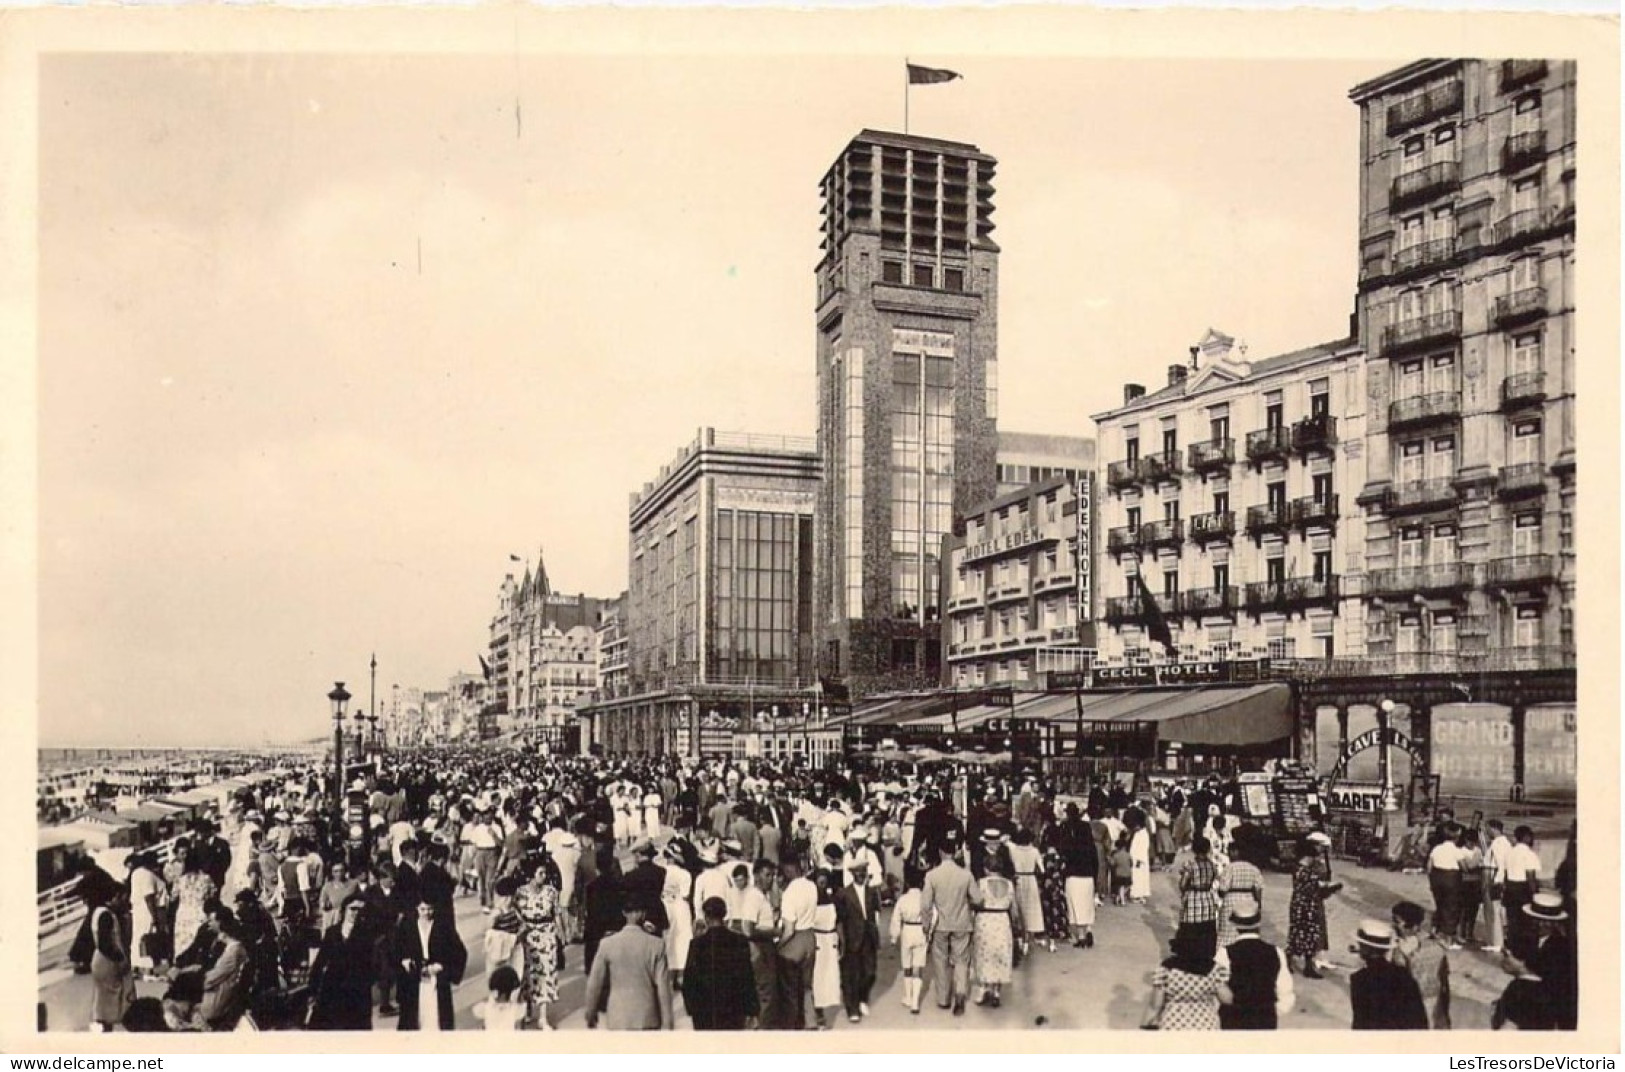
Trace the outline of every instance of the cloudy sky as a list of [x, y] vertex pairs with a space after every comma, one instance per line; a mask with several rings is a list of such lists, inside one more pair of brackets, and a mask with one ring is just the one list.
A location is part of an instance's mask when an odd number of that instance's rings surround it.
[[[439, 686], [452, 671], [475, 669], [508, 555], [545, 556], [556, 588], [612, 596], [626, 585], [626, 499], [702, 427], [810, 435], [813, 431], [813, 270], [818, 255], [818, 179], [854, 133], [902, 124], [902, 58], [404, 57], [61, 55], [40, 63], [40, 684], [42, 744], [251, 744], [320, 734], [332, 680], [364, 693], [369, 651], [378, 651], [380, 684]], [[1155, 383], [1210, 324], [1243, 339], [1258, 357], [1345, 334], [1356, 281], [1357, 112], [1346, 92], [1391, 63], [1021, 60], [939, 55], [915, 59], [963, 71], [963, 81], [914, 89], [912, 132], [973, 142], [999, 159], [1001, 427], [1092, 435], [1088, 414], [1113, 405], [1126, 379]]]

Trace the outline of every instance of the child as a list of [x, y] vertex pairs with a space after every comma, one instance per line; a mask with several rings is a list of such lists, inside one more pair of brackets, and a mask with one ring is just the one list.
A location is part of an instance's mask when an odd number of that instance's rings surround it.
[[486, 1031], [515, 1031], [525, 1011], [525, 1002], [514, 999], [519, 989], [519, 976], [511, 966], [503, 965], [491, 973], [489, 980], [490, 998], [474, 1008], [475, 1017], [483, 1020]]
[[910, 866], [905, 873], [906, 890], [899, 899], [891, 917], [889, 936], [892, 943], [898, 945], [903, 979], [902, 1002], [914, 1016], [919, 1014], [923, 992], [923, 975], [927, 957], [927, 945], [924, 933], [925, 920], [921, 916], [923, 872]]
[[1450, 963], [1446, 944], [1438, 937], [1422, 933], [1426, 911], [1415, 902], [1401, 901], [1392, 910], [1392, 921], [1397, 933], [1390, 960], [1409, 971], [1417, 983], [1433, 1030], [1447, 1030], [1451, 1028], [1450, 1006], [1451, 1002]]
[[517, 876], [509, 875], [497, 880], [493, 889], [494, 898], [493, 919], [483, 938], [485, 961], [490, 984], [494, 989], [496, 974], [506, 967], [517, 972], [522, 967], [524, 952], [518, 940], [520, 921], [510, 905], [519, 885]]
[[1133, 876], [1133, 860], [1129, 849], [1130, 841], [1127, 833], [1117, 839], [1116, 846], [1111, 856], [1111, 887], [1114, 904], [1121, 906], [1127, 904]]

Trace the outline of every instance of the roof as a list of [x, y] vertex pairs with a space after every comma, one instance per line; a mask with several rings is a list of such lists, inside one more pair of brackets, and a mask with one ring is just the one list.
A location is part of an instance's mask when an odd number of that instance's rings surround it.
[[58, 847], [82, 845], [84, 839], [83, 832], [75, 829], [70, 826], [47, 827], [38, 829], [38, 848], [42, 850]]
[[1405, 88], [1430, 76], [1442, 73], [1460, 62], [1459, 60], [1441, 59], [1422, 59], [1395, 69], [1361, 83], [1349, 91], [1349, 98], [1356, 103], [1363, 103], [1373, 97]]
[[[1283, 354], [1246, 362], [1247, 370], [1245, 375], [1226, 380], [1226, 384], [1254, 379], [1298, 365], [1333, 356], [1356, 345], [1354, 339], [1345, 338], [1318, 344]], [[1125, 405], [1093, 415], [1092, 419], [1098, 422], [1156, 406], [1171, 399], [1198, 396], [1203, 393], [1203, 389], [1191, 390], [1201, 381], [1207, 381], [1209, 370], [1222, 371], [1222, 366], [1210, 366], [1184, 382], [1168, 384]]]
[[865, 128], [848, 144], [869, 143], [904, 148], [926, 148], [991, 162], [995, 159], [982, 151], [974, 144], [911, 134], [906, 134]]
[[1065, 723], [1072, 720], [1091, 722], [1156, 723], [1159, 738], [1191, 745], [1245, 746], [1272, 742], [1290, 736], [1292, 729], [1291, 687], [1278, 682], [1246, 686], [1212, 686], [1196, 688], [1161, 688], [1101, 690], [1045, 695], [1011, 710], [1011, 717]]

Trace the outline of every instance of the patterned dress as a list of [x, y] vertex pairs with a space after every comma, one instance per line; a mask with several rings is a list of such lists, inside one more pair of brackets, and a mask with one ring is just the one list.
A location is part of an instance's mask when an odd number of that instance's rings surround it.
[[1289, 931], [1286, 951], [1287, 955], [1312, 957], [1329, 948], [1326, 914], [1318, 861], [1311, 857], [1299, 859], [1293, 878], [1293, 885], [1289, 909]]
[[525, 951], [525, 993], [528, 1000], [549, 1005], [558, 1000], [558, 955], [560, 947], [557, 927], [558, 889], [550, 884], [538, 888], [527, 883], [514, 894], [513, 908], [521, 923], [520, 941]]
[[1264, 883], [1262, 874], [1256, 866], [1247, 861], [1233, 860], [1221, 877], [1218, 888], [1222, 895], [1218, 934], [1218, 947], [1223, 948], [1236, 941], [1238, 933], [1231, 917], [1233, 912], [1240, 911], [1246, 913], [1261, 911], [1261, 900]]
[[1065, 874], [1064, 865], [1058, 854], [1051, 852], [1045, 855], [1042, 877], [1042, 905], [1047, 937], [1053, 940], [1067, 940], [1071, 938], [1065, 889]]
[[210, 875], [200, 871], [193, 871], [182, 875], [175, 887], [177, 907], [174, 925], [175, 931], [174, 951], [177, 956], [187, 950], [195, 939], [205, 917], [205, 907], [218, 893]]
[[1165, 998], [1160, 1020], [1160, 1029], [1166, 1031], [1220, 1030], [1218, 989], [1228, 981], [1228, 967], [1215, 963], [1205, 976], [1165, 965], [1161, 966], [1152, 974], [1152, 987], [1163, 990]]
[[973, 945], [972, 966], [974, 979], [981, 985], [997, 985], [1011, 982], [1013, 962], [1013, 936], [1012, 915], [1015, 899], [1015, 886], [1009, 880], [997, 875], [988, 875], [980, 880], [982, 903], [973, 915]]

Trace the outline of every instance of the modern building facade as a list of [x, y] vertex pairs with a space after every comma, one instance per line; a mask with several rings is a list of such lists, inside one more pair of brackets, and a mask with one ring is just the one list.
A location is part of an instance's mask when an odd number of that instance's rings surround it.
[[[1231, 337], [1210, 329], [1185, 362], [1169, 366], [1166, 385], [1147, 395], [1141, 385], [1126, 385], [1122, 407], [1095, 416], [1103, 464], [1098, 479], [1098, 661], [1107, 664], [1178, 660], [1329, 658], [1364, 648], [1357, 600], [1351, 603], [1347, 577], [1361, 570], [1361, 520], [1350, 499], [1363, 485], [1364, 391], [1360, 350], [1349, 339], [1253, 361]], [[1175, 651], [1165, 652], [1151, 642], [1152, 610], [1139, 590], [1138, 574], [1172, 636]]]
[[1357, 86], [1350, 95], [1361, 111], [1359, 335], [1369, 354], [1365, 482], [1355, 500], [1365, 516], [1368, 649], [1403, 671], [1535, 669], [1573, 665], [1575, 430], [1574, 242], [1575, 235], [1576, 64], [1553, 60], [1425, 60]]
[[964, 518], [963, 533], [945, 539], [943, 557], [947, 620], [943, 683], [960, 689], [989, 685], [1035, 685], [1047, 671], [1081, 671], [1094, 646], [1091, 546], [1094, 474], [1085, 470], [1074, 479], [1051, 477], [989, 501]]
[[842, 682], [854, 694], [933, 682], [938, 678], [942, 613], [940, 550], [955, 518], [994, 496], [996, 472], [998, 248], [992, 238], [994, 159], [971, 144], [865, 130], [849, 143], [823, 178], [823, 256], [817, 268], [818, 455], [824, 465], [817, 510], [817, 613], [819, 673]]
[[733, 731], [777, 706], [781, 719], [815, 698], [813, 599], [813, 517], [820, 469], [812, 440], [787, 437], [743, 435], [706, 429], [630, 501], [629, 584], [619, 615], [624, 638], [624, 685], [591, 706], [594, 743], [611, 752], [731, 753]]
[[999, 430], [996, 459], [995, 494], [1000, 497], [1021, 491], [1031, 485], [1057, 479], [1075, 484], [1084, 473], [1093, 473], [1096, 467], [1095, 441], [1091, 438], [1014, 432]]

